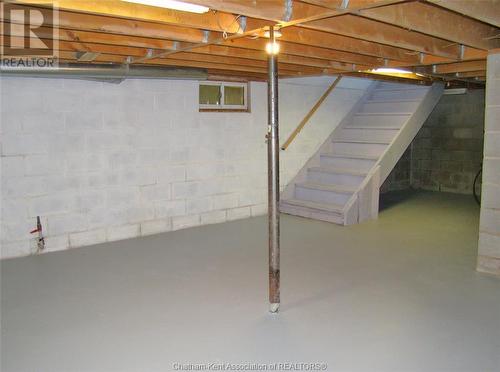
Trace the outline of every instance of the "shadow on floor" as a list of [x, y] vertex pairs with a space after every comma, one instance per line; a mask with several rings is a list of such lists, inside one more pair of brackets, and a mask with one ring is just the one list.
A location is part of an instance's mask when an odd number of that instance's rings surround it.
[[408, 190], [392, 191], [380, 194], [379, 205], [379, 212], [389, 209], [396, 205], [406, 201], [414, 197], [420, 191], [413, 189], [406, 189]]

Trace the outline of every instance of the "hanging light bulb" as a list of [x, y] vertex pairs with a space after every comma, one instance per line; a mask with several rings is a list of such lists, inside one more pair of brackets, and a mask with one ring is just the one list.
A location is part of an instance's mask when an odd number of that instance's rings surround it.
[[266, 52], [269, 54], [276, 55], [279, 53], [280, 49], [280, 44], [275, 41], [271, 41], [266, 44]]
[[[267, 32], [269, 36], [269, 41], [266, 45], [266, 52], [270, 55], [276, 55], [279, 53], [280, 49], [280, 45], [276, 41], [276, 36], [277, 38], [276, 32], [271, 25], [271, 29]], [[282, 35], [280, 33], [278, 37]]]

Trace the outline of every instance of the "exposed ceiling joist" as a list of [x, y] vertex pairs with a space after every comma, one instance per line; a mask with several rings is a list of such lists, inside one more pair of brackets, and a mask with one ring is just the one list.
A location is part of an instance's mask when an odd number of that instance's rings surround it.
[[435, 65], [431, 67], [425, 67], [417, 68], [417, 71], [422, 72], [426, 72], [434, 74], [447, 74], [461, 72], [479, 71], [486, 70], [486, 60], [479, 60], [477, 61], [472, 61], [453, 63], [447, 64]]
[[[59, 46], [60, 50], [86, 51], [129, 56], [134, 57], [142, 57], [153, 51], [174, 50], [180, 46], [190, 44], [182, 43], [178, 44], [174, 41], [132, 37], [126, 37], [122, 35], [107, 34], [68, 30], [59, 30]], [[339, 52], [320, 49], [325, 58], [315, 58], [311, 57], [319, 48], [304, 48], [294, 43], [282, 43], [282, 52], [279, 57], [281, 61], [300, 65], [327, 68], [337, 68], [352, 70], [354, 64], [356, 68], [366, 68], [377, 66], [381, 63], [380, 59], [356, 55], [343, 54]], [[266, 60], [265, 47], [265, 41], [260, 39], [253, 40], [247, 39], [240, 39], [230, 47], [223, 45], [209, 45], [195, 49], [196, 53], [238, 57], [261, 60]], [[41, 28], [38, 34], [43, 36], [42, 40], [48, 40], [52, 34], [52, 30], [48, 28]]]
[[[170, 25], [164, 25], [156, 23], [134, 20], [128, 20], [106, 16], [101, 16], [88, 14], [59, 11], [57, 28], [64, 30], [79, 30], [122, 35], [127, 35], [150, 38], [166, 39], [196, 43], [206, 41], [206, 33], [202, 30], [194, 28]], [[11, 19], [11, 22], [23, 23], [23, 18], [18, 18], [16, 12]], [[223, 34], [214, 32], [215, 37]], [[30, 9], [30, 6], [23, 9]]]
[[[234, 15], [222, 12], [215, 13], [211, 12], [200, 14], [191, 13], [156, 7], [149, 6], [116, 0], [57, 0], [57, 5], [60, 10], [66, 10], [74, 12], [128, 19], [180, 26], [187, 28], [193, 28], [197, 29], [233, 33], [240, 31], [240, 27]], [[55, 1], [51, 0], [14, 0], [18, 3], [24, 3], [45, 6], [50, 5]], [[69, 12], [65, 12], [66, 16], [68, 17]], [[74, 22], [75, 17], [71, 17]], [[102, 25], [107, 25], [103, 21]]]
[[[487, 50], [500, 46], [500, 30], [495, 22], [484, 21], [485, 17], [499, 19], [500, 0], [429, 0], [255, 0], [251, 1], [229, 0], [187, 0], [193, 3], [207, 6], [213, 10], [202, 15], [114, 0], [59, 0], [59, 38], [62, 57], [72, 60], [92, 52], [96, 62], [157, 64], [208, 68], [218, 72], [225, 71], [232, 76], [240, 74], [260, 79], [265, 72], [265, 30], [277, 23], [282, 29], [280, 60], [281, 76], [304, 76], [336, 73], [340, 71], [363, 71], [378, 67], [402, 67], [425, 72], [433, 76], [454, 77], [464, 80], [483, 77]], [[25, 5], [25, 9], [47, 6], [55, 0], [17, 0]], [[38, 31], [42, 38], [50, 38], [52, 29], [46, 26]], [[240, 26], [240, 20], [245, 20], [246, 29]], [[12, 22], [19, 23], [24, 20], [14, 18]]]
[[326, 48], [330, 47], [334, 49], [352, 53], [357, 53], [374, 57], [383, 58], [417, 64], [419, 63], [419, 57], [412, 51], [367, 41], [330, 33], [296, 27], [292, 27], [282, 30], [282, 36], [280, 40], [292, 42], [305, 45], [309, 45]]
[[[178, 58], [176, 59], [160, 59], [148, 61], [142, 64], [147, 65], [176, 66], [206, 68], [208, 63], [190, 59], [184, 59]], [[235, 71], [243, 74], [248, 72], [255, 73], [266, 73], [266, 67], [247, 65], [238, 65], [210, 62], [210, 68], [214, 69]], [[113, 62], [114, 63], [123, 64], [126, 57], [122, 56], [102, 54], [96, 58], [94, 62], [99, 63]], [[74, 52], [60, 51], [60, 60], [63, 62], [78, 62]], [[287, 69], [284, 65], [280, 74], [297, 76], [303, 73], [300, 71]], [[312, 69], [308, 72], [316, 74], [321, 74], [321, 69]]]
[[427, 0], [430, 2], [445, 8], [492, 25], [500, 28], [500, 0]]
[[447, 40], [441, 39], [415, 32], [395, 26], [351, 15], [344, 15], [338, 17], [311, 22], [303, 26], [305, 27], [337, 34], [394, 47], [412, 50], [446, 58], [459, 59], [468, 59], [468, 54], [466, 50], [464, 54], [459, 45], [455, 43], [451, 43]]
[[495, 38], [498, 34], [498, 28], [485, 24], [429, 4], [418, 2], [410, 2], [393, 5], [389, 7], [381, 7], [359, 11], [359, 15], [375, 20], [395, 25], [404, 28], [409, 31], [416, 31], [428, 35], [476, 48], [483, 49], [490, 49], [500, 47], [500, 39]]

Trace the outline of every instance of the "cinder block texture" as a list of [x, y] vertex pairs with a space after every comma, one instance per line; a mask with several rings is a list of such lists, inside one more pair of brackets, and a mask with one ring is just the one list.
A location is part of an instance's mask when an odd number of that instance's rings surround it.
[[500, 201], [499, 197], [500, 185], [500, 116], [498, 115], [500, 103], [500, 53], [488, 55], [487, 70], [486, 103], [486, 114], [483, 169], [483, 181], [480, 226], [480, 234], [478, 248], [479, 257], [477, 267], [478, 271], [484, 272], [500, 276]]
[[[483, 159], [483, 135], [485, 116], [485, 94], [483, 89], [470, 90], [465, 95], [443, 95], [431, 114], [413, 141], [412, 145], [398, 163], [383, 185], [382, 192], [410, 188], [466, 194], [471, 194], [474, 178], [481, 166]], [[488, 141], [492, 143], [492, 148], [499, 138], [492, 136]], [[493, 110], [488, 116], [493, 118], [498, 117]]]
[[[267, 100], [265, 83], [251, 83], [251, 113], [200, 113], [198, 109], [198, 81], [176, 81], [128, 80], [119, 85], [77, 80], [1, 78], [1, 137], [2, 217], [1, 258], [32, 254], [32, 237], [28, 232], [35, 227], [36, 216], [42, 216], [48, 251], [52, 251], [157, 233], [204, 224], [216, 223], [263, 214], [266, 210], [267, 165], [266, 160]], [[286, 152], [281, 152], [281, 184], [286, 184], [327, 137], [367, 88], [369, 80], [345, 78]], [[283, 142], [330, 84], [333, 78], [306, 78], [280, 81], [281, 138]]]

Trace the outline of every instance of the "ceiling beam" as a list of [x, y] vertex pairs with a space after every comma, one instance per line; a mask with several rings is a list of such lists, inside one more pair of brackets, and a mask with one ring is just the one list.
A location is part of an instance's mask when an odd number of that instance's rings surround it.
[[431, 67], [417, 67], [415, 70], [419, 72], [434, 74], [447, 74], [461, 72], [466, 72], [482, 70], [486, 70], [486, 60], [479, 60], [477, 61], [472, 61], [452, 63], [446, 64], [434, 65]]
[[[381, 65], [385, 62], [383, 58], [370, 56], [354, 53], [301, 44], [280, 40], [280, 56], [283, 54], [311, 57], [333, 61], [352, 63], [367, 65]], [[254, 39], [243, 38], [241, 39], [236, 39], [226, 43], [222, 44], [226, 46], [264, 51], [267, 40], [262, 38]]]
[[[58, 32], [58, 40], [80, 43], [82, 50], [85, 50], [85, 44], [90, 43], [107, 44], [111, 45], [135, 47], [159, 50], [175, 50], [177, 47], [191, 45], [188, 43], [180, 43], [177, 45], [175, 41], [162, 39], [150, 38], [134, 36], [83, 31], [77, 30], [59, 29]], [[46, 27], [39, 27], [37, 31], [38, 36], [42, 38], [49, 39], [53, 37], [53, 29]], [[4, 35], [9, 35], [6, 31], [7, 27], [1, 27]], [[0, 27], [4, 24], [0, 22]]]
[[[185, 43], [176, 44], [174, 41], [100, 33], [87, 32], [61, 29], [59, 33], [59, 50], [87, 51], [128, 56], [140, 58], [147, 55], [149, 50], [155, 51], [174, 50], [179, 47], [190, 45]], [[280, 61], [300, 65], [327, 68], [337, 68], [350, 71], [354, 69], [366, 69], [380, 65], [382, 60], [375, 58], [312, 47], [307, 47], [291, 43], [281, 43]], [[240, 39], [229, 45], [208, 45], [194, 50], [198, 53], [247, 58], [259, 60], [266, 60], [268, 55], [264, 52], [266, 41], [261, 39]], [[50, 28], [40, 28], [38, 34], [42, 36], [42, 40], [49, 39], [52, 35]], [[320, 53], [323, 58], [313, 58], [314, 53]]]
[[[134, 20], [130, 20], [82, 13], [59, 11], [58, 18], [58, 24], [50, 26], [56, 26], [60, 29], [73, 30], [79, 30], [124, 35], [129, 35], [150, 38], [158, 38], [197, 43], [207, 42], [207, 34], [202, 30], [197, 29], [171, 25], [164, 25], [157, 23]], [[11, 19], [11, 23], [24, 23], [23, 19], [17, 18], [17, 13], [14, 13]], [[214, 37], [218, 37], [223, 34], [216, 32], [212, 32]], [[26, 6], [21, 8], [28, 10], [34, 8]]]
[[[357, 64], [325, 60], [321, 59], [306, 57], [291, 55], [280, 52], [279, 59], [280, 63], [286, 63], [295, 64], [301, 66], [309, 66], [323, 68], [332, 68], [349, 71], [361, 69], [366, 69], [376, 66], [374, 65], [361, 65]], [[256, 60], [267, 61], [267, 54], [262, 50], [254, 50], [215, 45], [208, 45], [210, 46], [201, 47], [194, 50], [193, 53], [200, 53], [212, 55], [235, 57], [246, 58]]]
[[426, 3], [416, 2], [411, 2], [392, 5], [392, 6], [369, 9], [358, 11], [360, 16], [387, 23], [404, 28], [410, 32], [416, 31], [428, 35], [476, 48], [483, 49], [490, 49], [500, 47], [500, 39], [493, 38], [499, 35], [500, 29]]
[[[459, 45], [443, 39], [437, 38], [403, 28], [361, 17], [350, 15], [342, 15], [342, 16], [306, 23], [303, 27], [324, 31], [372, 42], [434, 55], [446, 58], [450, 58], [458, 60], [463, 59], [469, 59], [471, 55], [477, 58], [477, 51], [472, 55], [468, 50], [463, 51]], [[485, 59], [487, 53], [483, 51]], [[379, 10], [384, 8], [376, 8]]]
[[256, 0], [252, 1], [230, 0], [190, 0], [191, 3], [201, 5], [220, 11], [228, 12], [236, 14], [240, 14], [255, 18], [272, 20], [276, 22], [289, 22], [313, 18], [322, 18], [326, 13], [329, 17], [338, 13], [320, 6], [295, 1], [277, 0]]
[[[60, 30], [59, 37], [59, 50], [68, 51], [93, 52], [135, 57], [139, 58], [147, 55], [149, 49], [160, 50], [175, 50], [176, 42], [144, 38], [126, 37], [119, 35], [86, 33], [82, 31]], [[284, 51], [280, 55], [280, 61], [301, 66], [307, 66], [331, 69], [332, 68], [349, 71], [372, 68], [379, 65], [379, 60], [367, 58], [362, 62], [360, 57], [358, 63], [347, 61], [337, 61], [329, 59], [312, 58], [307, 50], [301, 51], [302, 55], [286, 54], [287, 45], [295, 46], [297, 44], [283, 43]], [[267, 57], [263, 40], [253, 40], [239, 39], [247, 43], [256, 43], [252, 48], [244, 48], [220, 45], [210, 45], [198, 48], [193, 52], [210, 55], [245, 58], [255, 60], [266, 61]], [[41, 28], [39, 34], [43, 36], [41, 40], [48, 40], [52, 34], [52, 28]], [[14, 39], [21, 39], [19, 36]]]
[[[343, 12], [336, 12], [336, 17], [318, 20], [308, 19], [300, 24], [301, 27], [293, 26], [293, 22], [285, 23], [286, 29], [282, 30], [284, 40], [302, 43], [301, 40], [305, 38], [310, 39], [303, 44], [319, 46], [335, 45], [335, 49], [391, 59], [407, 61], [404, 57], [408, 50], [429, 53], [445, 58], [442, 62], [448, 62], [448, 58], [455, 60], [485, 58], [486, 53], [479, 50], [462, 50], [459, 46], [447, 41], [416, 33], [409, 32], [398, 27], [383, 24], [349, 15], [341, 15], [348, 11], [357, 12], [363, 10], [362, 6], [374, 7], [402, 1], [367, 1], [358, 2], [361, 8], [349, 8]], [[242, 14], [253, 17], [247, 20], [247, 30], [262, 28], [269, 24], [265, 21], [277, 21], [269, 13], [263, 12], [258, 1], [252, 2], [243, 2], [235, 0], [195, 0], [191, 2], [213, 8]], [[326, 31], [330, 35], [322, 34], [314, 34], [315, 31]], [[307, 38], [307, 32], [313, 32], [312, 37]], [[326, 42], [322, 45], [317, 45], [322, 39]], [[304, 30], [303, 27], [314, 28], [314, 30]], [[413, 57], [417, 65], [419, 57]], [[296, 1], [292, 4], [304, 4]], [[317, 44], [310, 44], [311, 39]], [[270, 2], [266, 1], [261, 4], [267, 4]], [[266, 19], [264, 21], [255, 18]], [[373, 51], [378, 48], [378, 52]], [[287, 34], [290, 38], [286, 39]]]
[[[171, 59], [158, 59], [145, 62], [144, 65], [175, 66], [207, 68], [207, 64], [204, 62], [200, 62], [195, 60]], [[254, 73], [266, 73], [267, 68], [252, 66], [242, 65], [218, 64], [214, 63], [209, 67], [212, 69], [233, 71], [241, 73], [245, 73], [249, 72]], [[93, 61], [95, 63], [110, 63], [123, 64], [125, 59], [123, 56], [109, 55], [102, 54]], [[60, 60], [63, 62], [78, 62], [74, 52], [70, 52], [62, 51], [60, 55]], [[288, 75], [299, 75], [302, 73], [284, 68], [280, 73]], [[314, 69], [314, 73], [318, 74], [320, 71]]]
[[495, 26], [500, 28], [500, 0], [427, 0], [430, 2], [445, 8], [467, 16]]
[[[368, 9], [377, 7], [390, 5], [400, 3], [408, 0], [350, 0], [346, 2], [342, 0], [300, 0], [301, 2], [324, 7], [325, 8], [342, 11], [351, 11], [361, 9]], [[417, 1], [415, 0], [409, 0], [411, 1]], [[344, 6], [347, 5], [347, 7]]]
[[[64, 11], [59, 11], [59, 23], [61, 30], [82, 30], [103, 33], [149, 37], [154, 45], [159, 43], [153, 39], [157, 38], [182, 41], [197, 44], [201, 46], [209, 44], [215, 40], [230, 47], [232, 43], [245, 44], [244, 38], [238, 39], [224, 40], [221, 33], [212, 31], [209, 35], [201, 30], [176, 26], [136, 20], [123, 19], [97, 15]], [[374, 65], [373, 61], [363, 61], [364, 56], [381, 59], [385, 58], [415, 65], [419, 63], [419, 56], [409, 54], [408, 50], [368, 42], [343, 36], [295, 27], [291, 27], [283, 30], [283, 40], [299, 44], [308, 52], [321, 52], [321, 58], [334, 52], [325, 48], [331, 48], [336, 50], [339, 56], [343, 54], [341, 61], [369, 65]], [[253, 28], [265, 27], [267, 21], [248, 19], [249, 26]], [[295, 53], [299, 53], [300, 45], [290, 45], [288, 49], [293, 49]], [[349, 54], [351, 61], [345, 59]], [[380, 60], [379, 65], [383, 65], [383, 60]], [[170, 52], [174, 51], [170, 48], [166, 48]], [[180, 51], [186, 46], [180, 46]], [[99, 40], [104, 38], [99, 36]], [[160, 49], [156, 45], [155, 49]], [[322, 52], [319, 48], [324, 48]], [[359, 56], [355, 59], [351, 57]]]
[[[342, 7], [345, 1], [341, 0], [330, 0], [317, 4], [313, 1], [309, 1], [265, 0], [255, 0], [251, 1], [233, 0], [190, 0], [190, 3], [201, 5], [217, 10], [236, 14], [240, 14], [255, 18], [271, 20], [282, 24], [286, 26], [290, 26], [303, 23], [356, 11], [360, 9], [392, 4], [401, 2], [406, 0], [350, 0], [346, 8]], [[325, 6], [324, 3], [329, 3], [329, 6]]]
[[[181, 52], [170, 56], [167, 58], [163, 58], [160, 60], [176, 60], [205, 62], [208, 68], [211, 64], [229, 64], [235, 66], [247, 66], [260, 67], [266, 70], [267, 68], [267, 61], [263, 60], [252, 60], [238, 57], [218, 56], [207, 54], [202, 54], [191, 52]], [[283, 70], [294, 71], [298, 73], [317, 74], [336, 72], [340, 70], [347, 71], [353, 71], [346, 66], [333, 66], [328, 68], [300, 65], [281, 62], [280, 66]], [[156, 61], [159, 59], [153, 59], [150, 61]]]
[[476, 71], [462, 72], [458, 72], [454, 74], [454, 77], [460, 77], [464, 78], [475, 77], [483, 78], [486, 77], [486, 71], [484, 70], [480, 71]]
[[[210, 12], [199, 14], [191, 13], [158, 7], [148, 6], [126, 2], [119, 0], [57, 0], [58, 9], [73, 12], [84, 13], [102, 16], [145, 21], [157, 23], [181, 26], [187, 28], [194, 28], [198, 29], [232, 33], [236, 33], [240, 31], [240, 26], [233, 14], [220, 12], [216, 13]], [[32, 5], [45, 6], [53, 5], [54, 0], [15, 0], [16, 3], [23, 3]], [[106, 26], [106, 21], [101, 23]]]
[[[148, 22], [128, 20], [73, 12], [59, 11], [60, 34], [63, 39], [84, 42], [100, 42], [105, 43], [108, 38], [105, 34], [110, 34], [108, 43], [115, 42], [122, 45], [146, 47], [156, 49], [162, 49], [162, 44], [169, 44], [163, 49], [173, 50], [171, 43], [165, 43], [158, 39], [180, 40], [192, 43], [201, 43], [205, 40], [207, 35], [200, 30], [183, 28], [169, 25], [164, 25]], [[287, 39], [294, 43], [294, 37], [300, 34], [299, 40], [305, 40], [302, 44], [282, 42], [282, 51], [286, 53], [305, 56], [310, 56], [342, 62], [346, 62], [367, 65], [382, 65], [384, 62], [381, 56], [385, 53], [387, 58], [392, 59], [399, 58], [403, 61], [414, 64], [418, 62], [417, 58], [409, 56], [403, 51], [388, 47], [373, 45], [346, 38], [328, 34], [322, 34], [297, 28], [291, 28], [286, 31], [291, 37]], [[257, 41], [244, 38], [224, 42], [224, 45], [253, 49], [258, 48], [264, 51], [266, 40], [262, 39]], [[311, 46], [316, 36], [320, 36], [329, 47], [336, 46], [345, 50], [337, 50], [322, 48], [323, 44], [316, 41], [317, 46]], [[125, 44], [117, 41], [119, 35], [129, 35], [133, 36]], [[209, 36], [208, 40], [218, 37], [222, 34], [212, 32], [213, 36]], [[180, 49], [186, 45], [178, 45]], [[138, 40], [137, 37], [144, 37]]]
[[[188, 60], [202, 62], [206, 62], [208, 67], [214, 64], [229, 64], [239, 66], [257, 66], [265, 69], [267, 65], [265, 52], [261, 52], [250, 50], [241, 50], [245, 53], [240, 53], [236, 49], [216, 46], [210, 46], [196, 49], [196, 53], [189, 53], [185, 52], [176, 54], [167, 58], [174, 60]], [[75, 57], [78, 52], [91, 52], [101, 56], [98, 60], [103, 62], [102, 57], [108, 56], [107, 62], [115, 62], [119, 60], [125, 61], [129, 56], [136, 57], [141, 57], [147, 54], [147, 50], [143, 48], [128, 47], [100, 44], [88, 43], [84, 45], [75, 42], [59, 41], [59, 50], [62, 58], [67, 56], [67, 52], [73, 52]], [[331, 69], [347, 71], [353, 71], [355, 67], [351, 64], [345, 64], [309, 58], [292, 56], [280, 55], [281, 66], [284, 70], [308, 73], [313, 73], [321, 72], [322, 68], [327, 70]]]
[[411, 51], [403, 49], [371, 42], [367, 41], [321, 31], [306, 29], [294, 26], [282, 30], [282, 35], [281, 40], [306, 45], [327, 48], [329, 47], [346, 52], [362, 54], [374, 57], [383, 58], [417, 64], [419, 63], [419, 57]]

